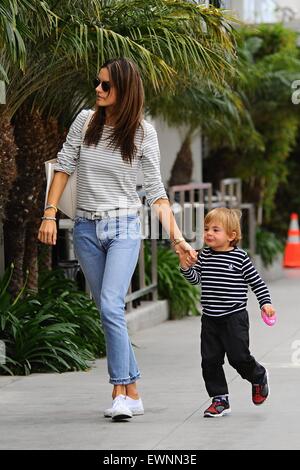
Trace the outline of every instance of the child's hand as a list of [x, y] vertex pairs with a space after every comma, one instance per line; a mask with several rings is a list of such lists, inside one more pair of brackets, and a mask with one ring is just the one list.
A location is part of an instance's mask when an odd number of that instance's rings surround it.
[[272, 304], [264, 304], [262, 308], [262, 312], [263, 312], [269, 317], [273, 317], [271, 316], [275, 315], [275, 310]]
[[177, 245], [176, 246], [176, 251], [175, 251], [179, 258], [180, 265], [183, 269], [187, 269], [193, 266], [196, 262], [198, 258], [198, 254], [197, 251], [192, 248], [188, 243], [184, 241]]

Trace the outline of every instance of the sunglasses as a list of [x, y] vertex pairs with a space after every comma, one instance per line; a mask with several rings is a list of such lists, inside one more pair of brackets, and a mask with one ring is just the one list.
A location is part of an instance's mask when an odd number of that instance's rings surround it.
[[93, 85], [95, 89], [101, 84], [102, 90], [105, 92], [109, 92], [111, 88], [111, 85], [109, 81], [102, 81], [97, 78], [96, 77], [93, 81]]

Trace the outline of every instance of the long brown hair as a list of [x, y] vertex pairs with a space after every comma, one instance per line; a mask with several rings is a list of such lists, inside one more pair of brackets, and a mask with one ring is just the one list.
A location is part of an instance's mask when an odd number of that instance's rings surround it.
[[[107, 68], [109, 73], [110, 79], [116, 90], [116, 103], [114, 107], [114, 126], [109, 139], [109, 144], [115, 149], [120, 149], [123, 160], [131, 164], [135, 156], [136, 150], [134, 140], [136, 131], [142, 120], [144, 104], [144, 91], [142, 81], [139, 73], [135, 64], [126, 58], [110, 59], [102, 65], [101, 68]], [[102, 136], [105, 122], [105, 107], [96, 106], [96, 110], [92, 118], [86, 133], [84, 141], [87, 145], [97, 145]]]

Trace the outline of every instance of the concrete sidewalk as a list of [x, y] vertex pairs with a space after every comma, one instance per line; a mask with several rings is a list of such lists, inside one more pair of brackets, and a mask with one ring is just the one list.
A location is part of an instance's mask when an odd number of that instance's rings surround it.
[[199, 352], [200, 319], [194, 317], [162, 324], [136, 333], [132, 338], [143, 377], [140, 387], [146, 411], [144, 416], [136, 417], [128, 422], [115, 423], [103, 417], [102, 410], [110, 404], [111, 386], [107, 383], [106, 360], [99, 360], [93, 369], [87, 372], [58, 374], [35, 374], [28, 377], [0, 377], [0, 449], [104, 449], [108, 450], [143, 449], [182, 449], [186, 450], [207, 449], [300, 449], [300, 404], [298, 396], [300, 392], [300, 270], [290, 270], [285, 273], [285, 279], [269, 284], [273, 301], [278, 313], [278, 324], [271, 329], [262, 322], [255, 297], [251, 294], [249, 304], [251, 323], [251, 350], [254, 356], [269, 368], [271, 391], [270, 399], [261, 407], [255, 407], [251, 401], [251, 386], [239, 377], [231, 367], [226, 364], [226, 373], [230, 389], [231, 415], [217, 419], [203, 419], [202, 414], [209, 402], [201, 376]]

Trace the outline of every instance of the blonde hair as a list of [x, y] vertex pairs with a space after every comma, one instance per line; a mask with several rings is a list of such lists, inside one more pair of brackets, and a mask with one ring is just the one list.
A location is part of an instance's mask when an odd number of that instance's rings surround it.
[[241, 211], [237, 209], [221, 208], [216, 208], [208, 212], [204, 220], [204, 224], [210, 224], [213, 222], [220, 223], [226, 232], [228, 236], [231, 236], [234, 231], [236, 234], [235, 238], [230, 242], [230, 246], [236, 246], [242, 238], [241, 230], [240, 221], [242, 215]]

